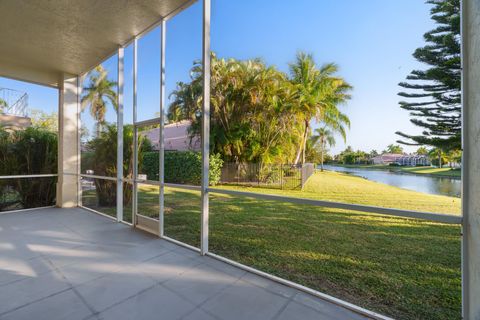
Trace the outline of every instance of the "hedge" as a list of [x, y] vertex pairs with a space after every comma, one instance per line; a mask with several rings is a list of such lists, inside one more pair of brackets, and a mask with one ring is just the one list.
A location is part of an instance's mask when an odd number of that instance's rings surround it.
[[[40, 127], [30, 127], [23, 130], [10, 131], [0, 126], [0, 175], [20, 175], [49, 174], [57, 172], [57, 148], [58, 140], [56, 132], [52, 132]], [[57, 179], [54, 177], [40, 178], [8, 179], [0, 180], [0, 211], [15, 208], [30, 208], [48, 206], [55, 204]]]
[[[172, 183], [198, 185], [201, 183], [201, 153], [189, 151], [165, 151], [165, 174], [164, 178], [166, 183]], [[143, 164], [140, 169], [140, 174], [146, 174], [149, 180], [159, 180], [159, 154], [157, 150], [156, 152], [145, 152], [143, 155]], [[210, 170], [209, 179], [210, 185], [216, 185], [220, 180], [223, 163], [219, 154], [215, 155], [210, 155]]]

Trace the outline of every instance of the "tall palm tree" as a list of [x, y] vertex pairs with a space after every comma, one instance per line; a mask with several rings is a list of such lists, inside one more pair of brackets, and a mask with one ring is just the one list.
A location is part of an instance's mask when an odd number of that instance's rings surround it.
[[326, 64], [319, 69], [316, 65], [312, 55], [301, 52], [297, 54], [296, 61], [290, 65], [291, 82], [296, 86], [298, 95], [298, 112], [303, 121], [304, 130], [301, 143], [298, 149], [297, 155], [295, 159], [295, 163], [299, 162], [302, 155], [302, 162], [305, 162], [305, 156], [306, 142], [310, 133], [310, 122], [313, 118], [318, 121], [327, 123], [331, 122], [335, 123], [335, 119], [346, 118], [338, 109], [338, 105], [346, 102], [351, 97], [348, 93], [352, 88], [346, 81], [339, 77], [334, 76], [338, 69], [337, 65], [330, 63]]
[[324, 155], [327, 149], [327, 147], [331, 147], [335, 145], [336, 143], [333, 131], [331, 130], [327, 127], [322, 127], [315, 129], [315, 131], [316, 135], [312, 135], [311, 139], [314, 144], [315, 145], [319, 147], [320, 151], [320, 159], [321, 171], [323, 172]]
[[110, 102], [116, 111], [118, 110], [117, 95], [115, 88], [117, 83], [108, 79], [108, 73], [100, 64], [89, 75], [88, 85], [84, 89], [84, 93], [81, 100], [82, 111], [88, 107], [91, 115], [96, 122], [96, 137], [99, 137], [99, 135], [105, 122], [105, 117], [107, 110], [107, 103]]

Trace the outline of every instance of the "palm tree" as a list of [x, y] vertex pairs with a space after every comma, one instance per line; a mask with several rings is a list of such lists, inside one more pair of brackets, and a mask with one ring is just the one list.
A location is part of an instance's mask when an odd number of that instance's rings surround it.
[[310, 130], [310, 122], [312, 119], [329, 124], [337, 122], [340, 118], [349, 123], [347, 117], [338, 110], [338, 105], [346, 102], [351, 97], [348, 93], [352, 88], [348, 83], [341, 78], [333, 76], [338, 70], [337, 64], [329, 63], [318, 69], [312, 55], [301, 52], [297, 54], [296, 61], [290, 65], [291, 82], [296, 86], [298, 95], [298, 107], [297, 111], [304, 122], [303, 126], [304, 130], [300, 145], [294, 163], [298, 164], [303, 153], [302, 162], [305, 162], [305, 155], [306, 143]]
[[442, 168], [445, 157], [446, 159], [446, 155], [445, 152], [440, 148], [432, 148], [428, 153], [430, 158], [433, 160], [433, 159], [437, 158], [439, 168]]
[[403, 153], [403, 148], [399, 145], [389, 144], [391, 145], [388, 145], [386, 150], [388, 154], [389, 153], [394, 154], [399, 154]]
[[314, 145], [318, 145], [320, 150], [320, 155], [321, 171], [323, 172], [324, 155], [327, 149], [327, 146], [330, 147], [334, 146], [336, 142], [335, 139], [333, 131], [329, 129], [329, 128], [325, 126], [326, 127], [322, 127], [315, 129], [315, 131], [316, 135], [312, 136], [311, 139]]
[[107, 103], [110, 102], [116, 111], [118, 110], [117, 97], [117, 93], [114, 89], [117, 83], [108, 79], [107, 77], [108, 73], [100, 64], [89, 74], [89, 83], [84, 89], [84, 93], [81, 99], [82, 112], [86, 107], [89, 107], [91, 116], [96, 120], [96, 136], [97, 138], [102, 130], [102, 127], [105, 123], [105, 117], [107, 110]]

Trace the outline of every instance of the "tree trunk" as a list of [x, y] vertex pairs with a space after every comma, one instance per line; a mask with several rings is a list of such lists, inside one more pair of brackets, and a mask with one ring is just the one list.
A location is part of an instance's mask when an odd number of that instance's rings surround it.
[[324, 170], [323, 166], [324, 158], [324, 151], [322, 146], [321, 155], [321, 172], [325, 171]]
[[438, 154], [439, 168], [442, 168], [442, 164], [441, 149], [440, 151], [439, 149]]
[[308, 133], [308, 130], [309, 126], [308, 121], [306, 121], [305, 126], [305, 130], [303, 135], [302, 140], [297, 153], [294, 163], [296, 165], [298, 164], [303, 153], [303, 162], [305, 159], [305, 151], [306, 141]]
[[306, 158], [306, 143], [307, 137], [305, 137], [304, 141], [304, 145], [302, 155], [302, 164], [305, 164]]

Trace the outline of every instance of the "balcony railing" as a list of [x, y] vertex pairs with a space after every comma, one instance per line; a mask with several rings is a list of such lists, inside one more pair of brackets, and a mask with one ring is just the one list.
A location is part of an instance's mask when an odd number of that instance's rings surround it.
[[27, 117], [28, 101], [28, 94], [23, 92], [11, 89], [5, 88], [0, 88], [0, 114], [11, 115], [21, 117]]

